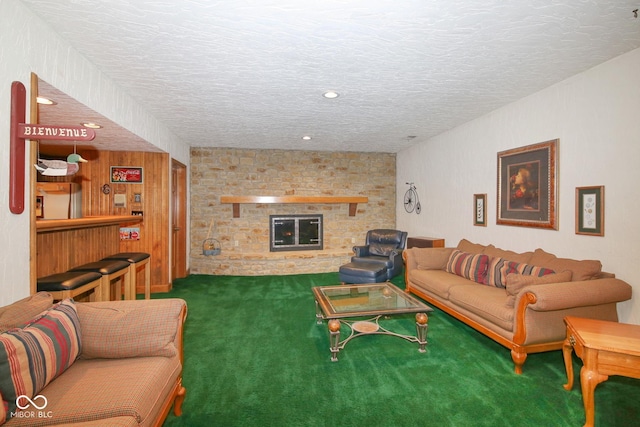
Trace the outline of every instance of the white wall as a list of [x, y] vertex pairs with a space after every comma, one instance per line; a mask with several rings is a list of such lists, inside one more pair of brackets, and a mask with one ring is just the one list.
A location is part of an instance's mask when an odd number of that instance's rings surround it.
[[[14, 0], [0, 0], [0, 14], [2, 21], [0, 32], [0, 167], [0, 246], [0, 306], [10, 303], [29, 294], [29, 216], [27, 212], [17, 215], [10, 213], [8, 206], [8, 187], [10, 104], [10, 89], [12, 81], [21, 81], [29, 92], [31, 72], [94, 110], [153, 144], [184, 164], [189, 165], [189, 148], [152, 116], [115, 85], [88, 61], [50, 30], [44, 23], [19, 2]], [[29, 180], [30, 165], [26, 165], [26, 180]], [[26, 198], [25, 206], [30, 206]]]
[[[620, 322], [640, 324], [640, 244], [640, 190], [640, 48], [543, 90], [404, 151], [397, 155], [397, 226], [415, 236], [445, 237], [447, 246], [455, 246], [461, 238], [518, 251], [526, 251], [540, 247], [559, 256], [580, 259], [599, 259], [605, 269], [634, 287], [634, 299], [618, 305]], [[520, 227], [496, 225], [497, 152], [549, 140], [558, 138], [559, 186], [559, 227], [558, 231]], [[605, 185], [605, 237], [575, 235], [575, 187]], [[473, 197], [474, 193], [486, 193], [488, 201], [488, 226], [484, 227], [473, 226]], [[405, 213], [402, 200], [408, 181], [415, 181], [422, 206], [421, 215]]]

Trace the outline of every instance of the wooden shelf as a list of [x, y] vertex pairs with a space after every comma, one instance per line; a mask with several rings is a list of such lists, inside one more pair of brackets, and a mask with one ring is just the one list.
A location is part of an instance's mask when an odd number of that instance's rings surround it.
[[38, 233], [43, 232], [88, 228], [106, 226], [116, 224], [142, 223], [143, 217], [137, 216], [121, 215], [123, 216], [95, 216], [72, 219], [61, 219], [39, 220], [36, 221], [36, 228]]
[[221, 196], [220, 203], [233, 205], [233, 217], [236, 218], [240, 217], [240, 204], [331, 204], [336, 204], [340, 203], [349, 204], [349, 216], [355, 216], [358, 203], [368, 203], [368, 197], [358, 196], [353, 197], [343, 196]]

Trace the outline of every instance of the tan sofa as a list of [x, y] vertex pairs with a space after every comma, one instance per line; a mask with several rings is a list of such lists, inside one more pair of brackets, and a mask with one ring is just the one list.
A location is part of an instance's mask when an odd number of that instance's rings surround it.
[[516, 373], [520, 374], [528, 354], [561, 349], [567, 331], [563, 319], [568, 315], [613, 321], [618, 321], [616, 303], [631, 299], [632, 289], [630, 285], [608, 273], [602, 273], [600, 261], [581, 261], [557, 257], [540, 249], [530, 252], [520, 253], [499, 249], [492, 245], [478, 245], [463, 239], [456, 248], [412, 248], [404, 251], [406, 291], [416, 295], [511, 350]]
[[[42, 292], [0, 309], [0, 392], [4, 405], [0, 406], [0, 423], [10, 427], [19, 426], [72, 425], [77, 426], [161, 426], [173, 405], [174, 414], [181, 415], [185, 391], [182, 382], [183, 353], [182, 349], [183, 327], [187, 312], [186, 303], [180, 299], [142, 300], [76, 303], [69, 299], [53, 305], [51, 294]], [[31, 343], [23, 346], [29, 351], [21, 353], [23, 341]], [[11, 368], [11, 379], [5, 372]], [[29, 399], [18, 397], [25, 394]]]

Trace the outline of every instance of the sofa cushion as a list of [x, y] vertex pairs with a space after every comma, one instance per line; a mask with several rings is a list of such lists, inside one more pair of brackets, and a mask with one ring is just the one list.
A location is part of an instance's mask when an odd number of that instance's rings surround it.
[[492, 258], [489, 263], [484, 284], [501, 288], [506, 288], [506, 276], [511, 273], [516, 273], [524, 275], [541, 276], [554, 273], [554, 271], [549, 269], [524, 263], [520, 263], [502, 258]]
[[498, 288], [487, 286], [468, 285], [464, 286], [457, 286], [450, 289], [449, 301], [484, 319], [509, 331], [513, 330], [514, 311], [513, 308], [508, 308], [505, 303], [507, 296], [504, 290]]
[[477, 283], [456, 275], [446, 272], [443, 270], [423, 270], [415, 269], [410, 271], [409, 272], [409, 279], [413, 287], [420, 288], [436, 295], [441, 298], [445, 299], [449, 299], [449, 292], [452, 287], [464, 285], [482, 286]]
[[506, 259], [520, 263], [528, 263], [533, 255], [533, 252], [529, 251], [530, 252], [518, 253], [513, 251], [497, 248], [491, 244], [484, 249], [482, 253], [487, 255], [490, 257], [495, 258], [497, 257]]
[[523, 288], [530, 285], [535, 285], [555, 283], [563, 283], [571, 281], [572, 273], [569, 269], [559, 273], [544, 275], [540, 277], [515, 273], [506, 274], [506, 291], [508, 295], [508, 298], [506, 303], [508, 307], [513, 307], [516, 301], [516, 297]]
[[[42, 390], [41, 394], [48, 397], [48, 404], [46, 410], [51, 412], [52, 417], [41, 421], [59, 425], [74, 425], [78, 422], [103, 421], [94, 425], [111, 426], [111, 418], [126, 416], [134, 418], [136, 425], [149, 426], [158, 415], [169, 394], [175, 385], [181, 371], [181, 365], [178, 357], [169, 358], [163, 357], [140, 357], [142, 358], [78, 360], [62, 375]], [[33, 419], [13, 418], [10, 426], [32, 427], [35, 423]]]
[[15, 328], [19, 328], [52, 306], [53, 302], [52, 296], [47, 292], [38, 292], [38, 293], [22, 299], [11, 304], [0, 308], [0, 332]]
[[466, 239], [461, 239], [456, 248], [461, 251], [474, 254], [478, 254], [483, 253], [486, 247], [485, 245], [478, 244], [470, 242]]
[[421, 254], [416, 256], [417, 268], [424, 270], [445, 270], [450, 256], [454, 249], [452, 248], [412, 248], [407, 251], [414, 251]]
[[557, 271], [571, 270], [572, 274], [572, 281], [579, 281], [597, 279], [601, 273], [602, 265], [600, 261], [596, 260], [577, 260], [565, 258], [559, 258], [541, 249], [536, 249], [530, 261], [531, 264], [538, 266], [542, 266]]
[[80, 327], [75, 306], [72, 300], [66, 299], [46, 311], [29, 323], [22, 329], [12, 329], [0, 335], [0, 392], [8, 404], [9, 413], [16, 410], [16, 397], [23, 395], [32, 398], [36, 395], [48, 384], [71, 366], [77, 358], [81, 350]]
[[[121, 308], [115, 309], [112, 302], [78, 303], [77, 307], [83, 334], [82, 358], [122, 358], [152, 356], [172, 357], [178, 353], [174, 344], [175, 336], [184, 301], [175, 298], [167, 309], [166, 300], [151, 300], [139, 301], [139, 304], [121, 304]], [[163, 310], [162, 315], [158, 317], [158, 304], [162, 304]]]
[[489, 262], [489, 256], [482, 254], [473, 254], [457, 250], [453, 250], [446, 265], [445, 271], [468, 279], [480, 283], [484, 283]]

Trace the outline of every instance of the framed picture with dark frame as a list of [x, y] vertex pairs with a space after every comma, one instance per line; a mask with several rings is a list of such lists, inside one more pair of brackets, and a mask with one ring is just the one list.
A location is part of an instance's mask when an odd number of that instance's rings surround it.
[[558, 171], [556, 157], [559, 139], [539, 143], [499, 152], [497, 156], [497, 224], [558, 230], [557, 211], [557, 194], [556, 179]]
[[592, 186], [588, 187], [576, 187], [576, 203], [575, 234], [598, 236], [604, 236], [604, 186]]
[[474, 226], [487, 226], [486, 213], [486, 194], [474, 194]]
[[134, 167], [114, 166], [110, 166], [110, 173], [111, 177], [110, 179], [111, 183], [126, 183], [143, 184], [143, 167]]

